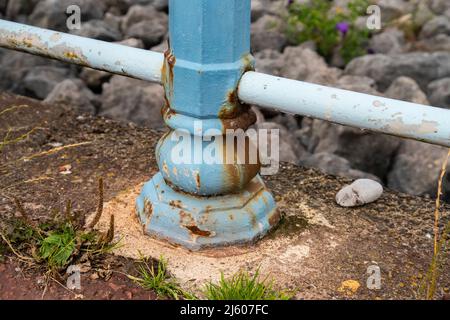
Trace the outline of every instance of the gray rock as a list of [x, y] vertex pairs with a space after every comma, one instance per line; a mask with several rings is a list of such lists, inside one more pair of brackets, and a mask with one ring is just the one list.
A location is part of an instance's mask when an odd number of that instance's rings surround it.
[[144, 44], [142, 40], [134, 38], [129, 38], [118, 42], [118, 44], [124, 45], [136, 48], [142, 49], [144, 48]]
[[23, 84], [26, 91], [30, 92], [32, 96], [40, 99], [44, 99], [53, 89], [57, 85], [69, 77], [69, 70], [50, 66], [39, 66], [32, 69], [28, 72], [23, 80]]
[[387, 22], [412, 12], [414, 10], [414, 6], [411, 2], [402, 0], [379, 0], [377, 3], [381, 10], [381, 18], [383, 22]]
[[163, 53], [168, 49], [168, 40], [166, 39], [161, 42], [161, 43], [156, 46], [152, 47], [151, 50], [154, 51], [158, 52]]
[[354, 207], [363, 205], [371, 203], [375, 201], [380, 198], [383, 192], [383, 188], [380, 183], [369, 179], [358, 179], [351, 184], [344, 187], [337, 193], [336, 197], [336, 201], [340, 206], [347, 207]]
[[447, 0], [430, 0], [430, 6], [433, 11], [437, 14], [440, 14], [444, 12], [449, 9], [450, 9], [450, 2]]
[[435, 36], [439, 34], [443, 34], [450, 35], [450, 18], [445, 16], [436, 16], [425, 24], [422, 29], [418, 38], [425, 39]]
[[95, 114], [96, 110], [95, 104], [96, 106], [98, 104], [98, 100], [94, 94], [87, 88], [81, 80], [77, 79], [67, 79], [58, 84], [54, 88], [44, 101], [45, 103], [52, 104], [64, 104], [72, 106], [76, 108], [79, 112]]
[[24, 1], [14, 0], [7, 1], [3, 0], [4, 1], [0, 1], [0, 10], [3, 7], [5, 11], [6, 15], [9, 19], [15, 20], [17, 19], [19, 15], [27, 15], [31, 14], [35, 6], [39, 1], [40, 0], [28, 0]]
[[280, 15], [283, 11], [284, 10], [286, 5], [286, 1], [284, 0], [251, 0], [252, 12], [252, 22], [256, 21], [263, 16], [267, 14], [274, 15]]
[[266, 49], [272, 49], [280, 51], [286, 45], [287, 41], [286, 37], [282, 31], [281, 31], [283, 23], [282, 19], [278, 17], [270, 15], [264, 15], [259, 19], [251, 25], [251, 40], [252, 52], [257, 52]]
[[156, 84], [150, 84], [146, 82], [115, 75], [112, 77], [110, 82], [103, 85], [103, 91], [101, 97], [102, 104], [99, 114], [116, 119], [132, 121], [139, 125], [147, 126], [153, 128], [161, 128], [165, 126], [161, 115], [161, 109], [164, 104], [164, 93], [162, 87]]
[[368, 55], [354, 59], [346, 66], [345, 73], [354, 75], [367, 76], [376, 80], [379, 90], [386, 90], [395, 79], [401, 76], [406, 76], [415, 80], [420, 86], [422, 90], [426, 90], [428, 84], [434, 80], [450, 76], [450, 52], [439, 52], [431, 53], [416, 52], [412, 53], [389, 55], [378, 54], [372, 55]]
[[88, 87], [96, 92], [100, 92], [102, 88], [103, 83], [107, 82], [110, 78], [111, 78], [112, 74], [107, 72], [88, 68], [83, 68], [83, 69], [79, 76], [85, 83]]
[[442, 147], [419, 142], [417, 141], [406, 140], [400, 148], [393, 162], [392, 168], [388, 175], [387, 179], [388, 187], [396, 190], [414, 195], [428, 195], [435, 196], [437, 192], [437, 183], [443, 161], [447, 153], [447, 149]]
[[106, 7], [108, 8], [108, 12], [113, 13], [116, 15], [120, 16], [126, 13], [130, 6], [130, 0], [104, 0]]
[[277, 76], [281, 75], [281, 69], [283, 69], [284, 64], [284, 60], [281, 53], [275, 50], [271, 49], [265, 49], [254, 54], [256, 61], [256, 71], [273, 75]]
[[119, 29], [119, 23], [112, 21], [112, 19], [106, 20], [91, 20], [82, 24], [82, 29], [72, 31], [70, 32], [76, 35], [99, 40], [111, 42], [118, 41], [122, 40], [122, 35]]
[[[274, 122], [264, 122], [256, 125], [257, 130], [264, 129], [268, 130], [268, 139], [269, 145], [268, 147], [269, 153], [271, 149], [270, 136], [274, 130], [279, 130], [279, 160], [281, 161], [293, 163], [297, 165], [301, 157], [305, 155], [305, 150], [301, 144], [297, 140], [294, 135], [289, 132], [286, 127], [281, 124]], [[262, 160], [264, 164], [265, 155], [261, 154]]]
[[427, 22], [423, 27], [419, 36], [420, 41], [416, 43], [415, 47], [420, 50], [425, 51], [433, 52], [434, 51], [445, 51], [450, 52], [450, 18], [444, 15], [440, 15], [442, 16], [437, 16]]
[[372, 50], [376, 53], [388, 54], [401, 53], [405, 51], [405, 39], [404, 32], [396, 28], [390, 28], [385, 31], [381, 33], [374, 35], [370, 41], [369, 45]]
[[20, 94], [24, 94], [22, 79], [26, 74], [27, 72], [36, 66], [43, 65], [47, 63], [45, 58], [38, 57], [33, 55], [7, 50], [2, 50], [3, 53], [1, 57], [0, 74], [1, 74], [0, 81], [0, 89], [11, 91]]
[[280, 124], [286, 128], [289, 132], [293, 132], [299, 129], [299, 117], [294, 115], [286, 114], [277, 114], [276, 116], [271, 118], [270, 121], [273, 122]]
[[137, 38], [142, 40], [147, 48], [157, 45], [161, 42], [168, 30], [168, 16], [163, 12], [158, 11], [151, 5], [144, 6], [138, 5], [134, 5], [129, 10], [125, 17], [123, 19], [121, 27], [124, 34], [129, 38]]
[[314, 51], [306, 47], [298, 46], [296, 47], [288, 47], [285, 49], [281, 59], [283, 66], [281, 69], [281, 74], [282, 76], [290, 79], [306, 81], [314, 83], [331, 85], [335, 83], [342, 72], [335, 68], [329, 68], [323, 58]]
[[325, 173], [333, 175], [338, 176], [346, 177], [354, 179], [367, 178], [379, 181], [379, 178], [371, 174], [363, 172], [359, 170], [353, 169], [349, 161], [337, 155], [325, 152], [320, 152], [306, 157], [300, 161], [300, 164], [305, 167], [316, 168]]
[[438, 107], [446, 108], [450, 109], [450, 77], [449, 77], [431, 82], [428, 87], [429, 98], [431, 105]]
[[167, 9], [168, 5], [168, 0], [112, 0], [115, 1], [124, 1], [126, 4], [128, 8], [134, 5], [151, 5], [155, 7], [155, 8], [159, 10], [163, 10]]
[[152, 4], [157, 10], [161, 11], [165, 11], [169, 8], [168, 7], [169, 0], [149, 0], [151, 1], [146, 0], [142, 1], [143, 0], [137, 0], [142, 2], [141, 3], [147, 4]]
[[413, 24], [418, 28], [424, 27], [423, 26], [423, 25], [434, 17], [434, 14], [427, 3], [427, 1], [419, 1], [419, 3], [417, 3], [416, 9], [413, 15], [412, 20]]
[[6, 13], [7, 3], [8, 5], [8, 0], [0, 0], [0, 14], [4, 14]]
[[363, 93], [380, 96], [382, 94], [377, 91], [376, 87], [376, 82], [372, 79], [368, 77], [362, 76], [344, 75], [337, 81], [336, 86], [337, 88], [358, 92]]
[[265, 14], [267, 13], [266, 6], [266, 2], [268, 1], [262, 0], [252, 0], [251, 3], [252, 14], [251, 17], [252, 22], [254, 22], [260, 18]]
[[401, 140], [397, 138], [385, 135], [373, 133], [363, 130], [334, 124], [321, 120], [304, 118], [302, 122], [303, 137], [302, 142], [307, 145], [307, 151], [311, 153], [320, 153], [322, 152], [331, 153], [348, 160], [352, 168], [365, 172], [373, 174], [383, 179], [387, 174], [390, 168], [392, 159], [400, 145]]
[[81, 21], [86, 22], [92, 19], [102, 19], [106, 8], [104, 1], [78, 0], [43, 0], [37, 4], [29, 18], [30, 24], [41, 27], [67, 32], [67, 28], [66, 23], [67, 19], [66, 10], [71, 5], [78, 5], [81, 10]]
[[166, 27], [161, 22], [158, 24], [150, 24], [146, 21], [142, 21], [133, 25], [125, 31], [126, 36], [129, 37], [138, 38], [142, 40], [147, 48], [154, 46], [160, 43], [164, 36], [167, 31]]
[[431, 52], [440, 51], [445, 51], [450, 52], [450, 36], [445, 34], [439, 34], [431, 38], [427, 38], [420, 41], [416, 42], [415, 46], [418, 50]]
[[397, 99], [420, 104], [428, 105], [429, 103], [425, 93], [423, 93], [417, 83], [413, 79], [406, 77], [400, 77], [395, 80], [384, 94], [386, 96], [393, 99]]

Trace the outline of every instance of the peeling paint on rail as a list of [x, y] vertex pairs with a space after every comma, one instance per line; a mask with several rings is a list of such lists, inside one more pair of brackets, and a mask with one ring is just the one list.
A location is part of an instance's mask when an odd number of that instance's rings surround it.
[[81, 37], [73, 35], [25, 25], [0, 19], [0, 47], [26, 52], [79, 65], [113, 73], [153, 82], [161, 83], [161, 69], [164, 59], [163, 54], [150, 51], [102, 41]]
[[239, 85], [239, 99], [246, 103], [277, 110], [288, 113], [301, 115], [329, 121], [335, 123], [416, 140], [443, 146], [450, 147], [450, 110], [385, 98], [293, 80], [286, 79], [255, 72], [247, 72], [242, 78]]

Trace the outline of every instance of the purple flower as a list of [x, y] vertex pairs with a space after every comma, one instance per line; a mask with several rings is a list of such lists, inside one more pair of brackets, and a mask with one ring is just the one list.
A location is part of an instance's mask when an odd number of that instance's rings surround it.
[[288, 7], [294, 3], [294, 0], [288, 0], [287, 7], [288, 5]]
[[350, 28], [350, 27], [349, 23], [345, 22], [340, 22], [336, 24], [336, 29], [340, 32], [345, 36], [349, 30]]

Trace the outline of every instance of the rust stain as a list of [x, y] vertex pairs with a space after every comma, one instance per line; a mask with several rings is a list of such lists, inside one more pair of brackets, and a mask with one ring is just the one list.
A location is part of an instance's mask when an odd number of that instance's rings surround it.
[[[38, 36], [27, 32], [11, 32], [6, 30], [2, 30], [7, 44], [15, 49], [23, 51], [26, 48], [32, 48], [36, 54], [58, 59], [67, 59], [74, 63], [86, 66], [90, 66], [86, 57], [82, 53], [82, 49], [65, 44], [61, 44], [51, 47]], [[60, 40], [61, 36], [58, 32], [51, 35], [50, 40], [54, 42]]]
[[67, 52], [66, 53], [65, 51], [64, 56], [68, 58], [68, 59], [77, 60], [79, 59], [79, 57], [75, 52], [69, 51]]
[[270, 216], [268, 221], [269, 223], [272, 227], [278, 224], [281, 219], [281, 215], [279, 211], [278, 210], [274, 210], [276, 211]]
[[[235, 88], [233, 88], [229, 91], [224, 98], [224, 102], [218, 114], [219, 119], [221, 119], [224, 130], [229, 129], [236, 129], [240, 128], [245, 130], [251, 125], [256, 122], [256, 115], [251, 111], [249, 106], [241, 102], [238, 97], [238, 88], [239, 80]], [[253, 57], [249, 54], [244, 54], [241, 59], [243, 67], [241, 69], [241, 78], [244, 73], [249, 71], [253, 71], [254, 69]]]
[[220, 114], [219, 117], [221, 120], [224, 132], [228, 129], [241, 129], [245, 130], [249, 127], [256, 122], [256, 115], [248, 106], [244, 106], [244, 111], [240, 113], [237, 117], [233, 118], [220, 118]]
[[171, 200], [169, 203], [170, 206], [181, 209], [183, 208], [181, 200]]
[[252, 210], [250, 213], [250, 215], [251, 223], [253, 228], [257, 228], [258, 226], [257, 219], [255, 214]]
[[199, 172], [196, 172], [195, 175], [195, 180], [197, 189], [200, 190], [201, 186], [201, 181]]
[[202, 230], [195, 225], [185, 225], [184, 227], [188, 229], [191, 233], [197, 236], [205, 237], [209, 237], [211, 236], [211, 232], [206, 230]]
[[25, 39], [24, 38], [23, 43], [26, 47], [31, 48], [33, 46], [33, 42], [32, 41], [28, 39]]
[[221, 119], [232, 119], [238, 117], [244, 111], [245, 105], [240, 102], [238, 98], [237, 91], [238, 90], [232, 90], [228, 92], [225, 104], [222, 107], [219, 112], [218, 117]]
[[[166, 91], [166, 96], [167, 94], [167, 90], [172, 96], [173, 92], [174, 67], [176, 63], [176, 58], [174, 55], [170, 45], [170, 40], [168, 40], [168, 48], [164, 53], [164, 62], [161, 70], [163, 86], [164, 84]], [[170, 100], [169, 97], [165, 97], [169, 100]]]
[[[225, 138], [225, 143], [223, 143], [223, 149], [222, 160], [224, 164], [224, 183], [229, 185], [234, 192], [238, 192], [244, 188], [256, 175], [260, 171], [261, 165], [259, 155], [256, 147], [253, 143], [249, 136], [242, 132], [242, 135], [228, 135], [228, 137], [233, 137], [233, 140]], [[256, 152], [256, 163], [250, 163], [251, 158], [249, 154]], [[243, 153], [244, 158], [241, 159], [240, 153]], [[238, 139], [246, 139], [243, 141], [239, 142]], [[239, 149], [243, 144], [244, 150]], [[234, 154], [230, 154], [231, 151]]]
[[152, 219], [151, 218], [153, 214], [153, 207], [151, 202], [147, 199], [146, 199], [144, 203], [144, 213], [148, 219]]
[[179, 214], [180, 220], [180, 225], [195, 225], [195, 221], [190, 213], [183, 210], [180, 210]]
[[242, 55], [241, 61], [243, 62], [243, 66], [241, 70], [242, 72], [242, 74], [244, 74], [249, 71], [253, 71], [255, 70], [254, 65], [254, 60], [253, 56], [249, 53]]
[[166, 96], [164, 96], [165, 103], [164, 104], [161, 110], [161, 114], [164, 120], [165, 119], [170, 119], [171, 117], [176, 115], [176, 114], [170, 107], [170, 103]]
[[168, 167], [166, 162], [164, 160], [162, 168], [164, 173], [168, 176], [170, 176], [169, 168]]

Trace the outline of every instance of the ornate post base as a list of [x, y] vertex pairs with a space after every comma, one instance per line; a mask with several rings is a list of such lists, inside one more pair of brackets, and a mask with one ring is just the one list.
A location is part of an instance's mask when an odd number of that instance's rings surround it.
[[254, 68], [254, 60], [250, 53], [250, 22], [251, 0], [169, 0], [169, 19], [170, 41], [162, 70], [162, 80], [165, 90], [165, 105], [162, 110], [163, 118], [171, 130], [161, 138], [156, 149], [156, 158], [160, 172], [146, 183], [136, 203], [137, 212], [147, 234], [181, 245], [191, 250], [252, 242], [265, 235], [280, 220], [275, 201], [258, 174], [260, 166], [256, 145], [251, 138], [242, 135], [256, 120], [254, 113], [239, 101], [237, 89], [239, 81], [244, 73]]
[[181, 245], [191, 250], [197, 250], [209, 247], [215, 247], [236, 244], [242, 244], [254, 242], [265, 235], [272, 227], [278, 223], [280, 217], [274, 200], [271, 194], [265, 187], [261, 178], [258, 174], [240, 193], [209, 197], [197, 196], [180, 191], [176, 191], [166, 184], [161, 173], [158, 173], [146, 184], [137, 200], [136, 209], [145, 232], [150, 235], [166, 240], [172, 243]]

